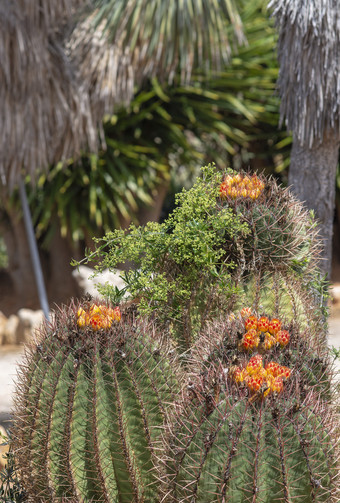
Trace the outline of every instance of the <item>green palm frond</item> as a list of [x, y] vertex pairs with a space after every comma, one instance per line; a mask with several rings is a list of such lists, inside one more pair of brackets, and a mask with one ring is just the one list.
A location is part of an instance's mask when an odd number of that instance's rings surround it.
[[94, 5], [97, 9], [94, 22], [96, 27], [103, 26], [104, 32], [110, 42], [122, 48], [123, 52], [128, 49], [130, 53], [137, 82], [141, 82], [145, 77], [156, 76], [162, 80], [172, 81], [176, 75], [180, 75], [182, 82], [190, 79], [193, 68], [198, 67], [205, 69], [220, 66], [228, 60], [231, 50], [230, 32], [226, 31], [226, 21], [231, 24], [233, 32], [233, 43], [245, 43], [241, 20], [234, 0], [94, 0]]

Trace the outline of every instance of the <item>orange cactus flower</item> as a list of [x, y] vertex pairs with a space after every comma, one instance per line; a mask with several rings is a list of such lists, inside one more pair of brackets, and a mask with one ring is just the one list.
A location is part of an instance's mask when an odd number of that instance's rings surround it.
[[249, 375], [251, 375], [255, 373], [260, 369], [262, 368], [263, 361], [262, 356], [258, 354], [259, 355], [255, 355], [251, 358], [250, 359], [246, 367], [246, 369]]
[[265, 378], [263, 376], [257, 375], [255, 374], [254, 376], [250, 377], [250, 378], [247, 383], [248, 388], [251, 392], [255, 392], [259, 391], [261, 387], [264, 383], [265, 382]]
[[263, 344], [263, 346], [265, 350], [270, 350], [276, 343], [277, 342], [275, 337], [273, 336], [268, 332], [266, 332]]
[[245, 327], [247, 331], [253, 329], [257, 330], [258, 321], [256, 317], [254, 316], [249, 316], [245, 322]]
[[235, 368], [231, 370], [231, 375], [234, 380], [237, 383], [242, 383], [245, 377], [245, 372], [239, 367], [235, 367]]
[[281, 347], [285, 347], [289, 342], [290, 338], [288, 331], [284, 330], [279, 330], [276, 334], [276, 339], [278, 343], [279, 343]]
[[263, 316], [259, 318], [257, 324], [257, 329], [262, 332], [267, 332], [268, 330], [269, 324], [269, 320], [267, 317]]
[[247, 307], [243, 308], [240, 312], [242, 318], [248, 318], [252, 315], [252, 311], [250, 307]]
[[278, 331], [279, 332], [281, 328], [281, 324], [280, 320], [274, 318], [274, 319], [271, 320], [269, 324], [268, 331], [271, 333], [269, 334], [276, 335]]
[[249, 198], [253, 200], [257, 199], [263, 191], [264, 187], [264, 183], [255, 175], [250, 178], [246, 175], [236, 174], [238, 175], [232, 176], [228, 175], [223, 181], [220, 185], [219, 189], [221, 198], [227, 198], [228, 196], [234, 199], [238, 197], [243, 198]]
[[274, 377], [278, 377], [280, 374], [280, 370], [281, 368], [279, 364], [275, 362], [271, 361], [265, 365], [265, 368], [268, 374], [272, 375]]
[[258, 347], [259, 343], [259, 337], [256, 330], [255, 329], [251, 329], [245, 334], [244, 335], [242, 339], [242, 347], [246, 350], [250, 350], [255, 348]]
[[271, 392], [281, 393], [283, 390], [283, 381], [282, 377], [276, 377], [271, 383], [270, 388]]
[[284, 378], [282, 379], [286, 379], [290, 378], [291, 374], [291, 369], [288, 369], [290, 368], [284, 366], [280, 366], [280, 367], [279, 371], [278, 376]]
[[103, 305], [92, 304], [87, 312], [83, 308], [79, 308], [77, 314], [77, 324], [80, 328], [84, 328], [85, 326], [89, 326], [95, 331], [103, 329], [107, 329], [111, 327], [113, 321], [120, 321], [121, 317], [120, 309], [117, 305], [114, 309]]

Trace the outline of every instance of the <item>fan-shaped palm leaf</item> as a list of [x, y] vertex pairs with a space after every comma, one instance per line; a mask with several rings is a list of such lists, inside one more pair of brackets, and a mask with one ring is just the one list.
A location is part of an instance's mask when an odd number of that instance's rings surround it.
[[182, 81], [188, 81], [194, 67], [208, 68], [218, 66], [227, 59], [230, 53], [230, 42], [226, 28], [226, 20], [230, 21], [234, 32], [234, 41], [241, 43], [245, 41], [242, 28], [242, 24], [233, 0], [94, 0], [94, 4], [97, 8], [94, 20], [94, 27], [102, 26], [111, 44], [121, 46], [124, 54], [127, 49], [130, 53], [136, 82], [140, 82], [146, 77], [156, 76], [162, 80], [172, 81], [179, 71]]

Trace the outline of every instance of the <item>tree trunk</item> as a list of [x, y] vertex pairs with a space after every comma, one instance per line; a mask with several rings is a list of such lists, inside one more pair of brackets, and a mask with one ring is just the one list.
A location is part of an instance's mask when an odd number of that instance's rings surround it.
[[[15, 313], [19, 308], [41, 309], [40, 304], [24, 222], [20, 212], [8, 203], [0, 213], [0, 231], [5, 241], [8, 257], [8, 266], [6, 271], [1, 271], [1, 278], [2, 284], [0, 290], [0, 310], [7, 315]], [[72, 274], [72, 268], [69, 263], [74, 254], [67, 240], [61, 237], [58, 225], [48, 251], [41, 251], [41, 256], [49, 302], [52, 309], [54, 303], [65, 303], [72, 297], [80, 296], [80, 290]]]
[[80, 289], [76, 281], [72, 275], [73, 268], [70, 264], [72, 258], [75, 254], [70, 245], [68, 240], [61, 236], [59, 224], [57, 227], [49, 245], [47, 255], [48, 261], [48, 281], [47, 285], [48, 291], [48, 297], [52, 307], [52, 303], [65, 303], [69, 301], [71, 297], [78, 297], [81, 293]]
[[[8, 272], [10, 276], [13, 288], [13, 293], [16, 298], [11, 301], [15, 309], [22, 307], [34, 309], [40, 305], [36, 285], [29, 248], [26, 231], [22, 217], [15, 208], [9, 206], [0, 214], [0, 225], [1, 233], [5, 241], [8, 257]], [[1, 300], [5, 305], [5, 298]]]
[[302, 145], [295, 139], [293, 143], [288, 181], [292, 191], [305, 205], [309, 209], [313, 209], [320, 224], [320, 237], [323, 247], [319, 265], [322, 271], [330, 280], [331, 274], [332, 244], [333, 226], [335, 203], [335, 186], [336, 170], [338, 161], [340, 140], [339, 135], [329, 129], [326, 133], [321, 144], [316, 144], [311, 148]]

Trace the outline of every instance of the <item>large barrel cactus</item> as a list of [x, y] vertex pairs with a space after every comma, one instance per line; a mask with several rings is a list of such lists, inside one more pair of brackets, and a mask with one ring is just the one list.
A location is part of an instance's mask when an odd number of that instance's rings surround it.
[[177, 388], [173, 362], [164, 356], [152, 323], [134, 320], [128, 313], [121, 322], [119, 310], [104, 305], [86, 304], [60, 309], [55, 315], [52, 324], [43, 327], [39, 343], [29, 352], [26, 363], [21, 366], [21, 376], [17, 395], [13, 442], [19, 476], [29, 501], [40, 502], [68, 501], [75, 502], [158, 502], [158, 486], [154, 468], [155, 453], [160, 437], [168, 403], [172, 401]]
[[165, 457], [168, 471], [164, 490], [169, 502], [226, 503], [287, 503], [338, 502], [337, 449], [334, 434], [338, 419], [331, 402], [336, 398], [331, 384], [332, 368], [328, 351], [315, 328], [299, 324], [299, 320], [288, 320], [277, 311], [257, 313], [247, 306], [239, 312], [231, 313], [227, 320], [211, 323], [192, 349], [192, 361], [187, 363], [191, 371], [175, 423], [170, 425]]
[[255, 392], [250, 398], [244, 389], [235, 389], [222, 374], [221, 381], [225, 386], [223, 397], [218, 403], [214, 403], [214, 394], [198, 389], [191, 383], [190, 390], [192, 396], [189, 411], [182, 412], [184, 418], [179, 420], [170, 440], [168, 468], [172, 478], [166, 487], [168, 501], [198, 503], [286, 503], [339, 502], [336, 492], [336, 461], [334, 453], [334, 444], [331, 439], [334, 419], [327, 408], [311, 395], [299, 405], [296, 401], [293, 382], [278, 396], [272, 395], [258, 400]]

